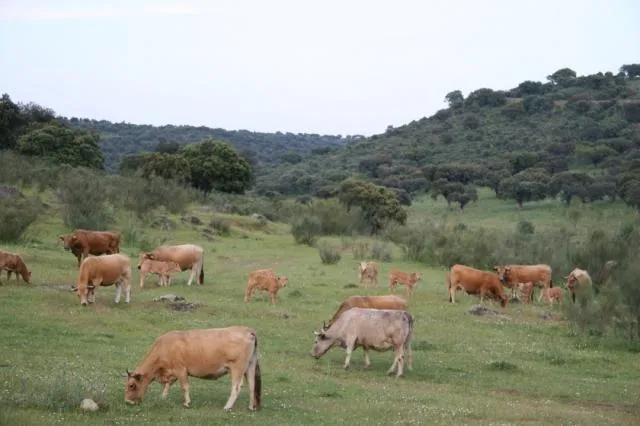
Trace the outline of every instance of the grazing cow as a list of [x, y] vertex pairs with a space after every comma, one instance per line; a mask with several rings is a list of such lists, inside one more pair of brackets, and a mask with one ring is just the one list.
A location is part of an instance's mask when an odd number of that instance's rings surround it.
[[355, 307], [361, 308], [376, 309], [399, 310], [408, 310], [408, 305], [405, 299], [396, 295], [385, 295], [381, 296], [350, 296], [341, 304], [329, 322], [328, 327], [330, 327], [340, 316], [344, 312]]
[[560, 287], [555, 287], [551, 288], [545, 288], [543, 291], [545, 299], [549, 304], [553, 304], [555, 300], [556, 302], [561, 303], [563, 296], [563, 289]]
[[20, 283], [20, 275], [26, 283], [30, 285], [31, 274], [23, 260], [18, 254], [7, 252], [0, 251], [0, 273], [3, 269], [7, 271], [7, 281], [9, 281], [12, 273], [15, 273], [16, 279], [16, 283]]
[[277, 293], [281, 288], [285, 287], [288, 282], [288, 278], [285, 276], [277, 276], [272, 269], [262, 269], [251, 272], [248, 279], [244, 300], [245, 304], [249, 301], [249, 297], [257, 290], [267, 291], [271, 297], [272, 304], [276, 305]]
[[167, 262], [172, 261], [177, 263], [182, 271], [189, 269], [191, 270], [187, 285], [190, 285], [199, 272], [198, 280], [198, 284], [202, 285], [204, 278], [204, 251], [202, 247], [192, 244], [182, 244], [184, 245], [163, 246], [159, 247], [148, 253], [142, 253], [139, 259], [138, 269], [140, 269], [142, 260], [146, 259]]
[[346, 311], [330, 326], [325, 326], [319, 331], [314, 332], [316, 338], [310, 355], [317, 359], [324, 355], [332, 347], [338, 346], [346, 349], [345, 369], [349, 368], [352, 351], [359, 347], [363, 348], [366, 369], [371, 365], [368, 352], [371, 349], [380, 352], [394, 349], [394, 361], [386, 374], [392, 374], [397, 368], [396, 377], [402, 376], [403, 372], [405, 353], [407, 354], [408, 367], [411, 369], [412, 358], [411, 347], [414, 319], [410, 313], [402, 310], [390, 310], [353, 308]]
[[361, 261], [358, 266], [358, 276], [359, 284], [365, 287], [369, 287], [365, 282], [365, 278], [368, 282], [373, 284], [373, 287], [377, 287], [379, 270], [379, 265], [375, 262], [371, 262]]
[[158, 275], [160, 277], [159, 284], [161, 286], [170, 286], [171, 282], [171, 274], [182, 271], [180, 267], [176, 262], [170, 261], [168, 262], [152, 260], [144, 258], [145, 253], [141, 253], [139, 257], [140, 283], [140, 288], [144, 288], [144, 279], [146, 275], [150, 273]]
[[422, 274], [419, 272], [414, 272], [408, 273], [397, 270], [391, 270], [389, 276], [389, 291], [392, 292], [396, 285], [400, 284], [406, 286], [406, 292], [407, 296], [411, 296], [413, 294], [418, 281], [421, 280]]
[[131, 283], [131, 263], [128, 256], [121, 254], [111, 254], [100, 256], [91, 256], [84, 259], [80, 266], [76, 286], [77, 294], [80, 299], [83, 306], [95, 302], [95, 289], [99, 286], [109, 286], [115, 283], [116, 289], [115, 303], [119, 303], [121, 295], [122, 287], [124, 286], [126, 303], [130, 303]]
[[167, 396], [170, 386], [178, 379], [184, 391], [184, 406], [188, 408], [191, 402], [188, 376], [211, 380], [215, 380], [231, 372], [232, 383], [230, 396], [223, 409], [231, 411], [246, 377], [248, 384], [250, 397], [249, 410], [255, 410], [261, 407], [261, 374], [259, 364], [258, 342], [255, 330], [241, 326], [230, 326], [232, 327], [169, 332], [158, 337], [143, 360], [133, 372], [128, 371], [125, 386], [125, 403], [136, 404], [140, 402], [149, 384], [155, 380], [163, 385], [162, 399]]
[[576, 295], [586, 295], [592, 291], [592, 281], [587, 271], [577, 268], [576, 268], [564, 279], [567, 279], [567, 287], [571, 296], [573, 303], [575, 303], [576, 299]]
[[[498, 275], [501, 283], [512, 289], [520, 283], [527, 282], [533, 282], [535, 286], [546, 288], [552, 288], [552, 270], [550, 266], [545, 264], [538, 264], [534, 265], [499, 265], [494, 267], [494, 269]], [[544, 293], [541, 292], [537, 302], [540, 302]]]
[[446, 276], [449, 294], [449, 301], [455, 304], [455, 292], [459, 290], [464, 290], [468, 294], [479, 295], [481, 304], [485, 297], [490, 297], [495, 300], [499, 300], [502, 307], [506, 307], [507, 299], [497, 274], [488, 271], [484, 271], [460, 264], [454, 265]]
[[93, 231], [80, 229], [76, 229], [72, 234], [58, 236], [63, 243], [64, 249], [72, 252], [78, 261], [78, 266], [80, 266], [82, 260], [90, 254], [92, 255], [115, 254], [120, 252], [120, 241], [121, 237], [119, 233], [108, 231]]

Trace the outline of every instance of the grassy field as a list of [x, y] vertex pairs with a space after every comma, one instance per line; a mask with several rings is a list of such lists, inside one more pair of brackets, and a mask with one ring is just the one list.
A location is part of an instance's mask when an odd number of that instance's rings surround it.
[[[136, 268], [131, 305], [114, 305], [115, 288], [99, 288], [94, 306], [83, 308], [70, 288], [77, 271], [75, 258], [60, 247], [56, 236], [65, 231], [58, 214], [47, 214], [28, 230], [28, 243], [22, 246], [0, 246], [4, 250], [20, 252], [34, 274], [32, 286], [18, 286], [13, 282], [0, 285], [0, 425], [243, 424], [280, 425], [335, 424], [574, 424], [579, 425], [640, 424], [640, 365], [637, 353], [591, 345], [571, 336], [565, 321], [541, 319], [540, 312], [551, 311], [560, 319], [560, 307], [509, 305], [502, 317], [475, 317], [466, 312], [478, 299], [460, 294], [456, 305], [448, 304], [443, 271], [405, 262], [397, 254], [392, 262], [382, 264], [380, 284], [377, 289], [352, 288], [356, 281], [355, 263], [349, 245], [354, 239], [332, 239], [345, 250], [338, 265], [322, 265], [316, 249], [295, 245], [286, 225], [268, 223], [265, 227], [249, 218], [225, 216], [234, 223], [231, 235], [208, 241], [201, 236], [201, 226], [180, 223], [173, 232], [144, 229], [145, 238], [158, 243], [196, 242], [205, 248], [205, 285], [186, 287], [187, 272], [175, 275], [171, 289], [156, 288], [156, 277], [149, 277], [143, 290], [138, 289]], [[231, 414], [221, 410], [230, 392], [229, 376], [216, 381], [191, 379], [192, 408], [182, 408], [182, 388], [174, 385], [167, 400], [160, 400], [161, 385], [152, 384], [140, 406], [124, 404], [124, 371], [135, 368], [157, 336], [171, 330], [225, 326], [247, 324], [258, 331], [263, 379], [263, 410], [249, 413], [246, 383]], [[416, 321], [413, 370], [400, 379], [384, 375], [392, 360], [392, 353], [372, 353], [372, 367], [364, 372], [361, 350], [354, 352], [351, 371], [343, 371], [344, 351], [335, 348], [318, 361], [309, 356], [315, 329], [328, 320], [343, 299], [353, 294], [387, 294], [385, 279], [390, 268], [422, 271], [423, 278], [409, 304]], [[413, 206], [411, 220], [444, 215], [472, 225], [513, 227], [520, 218], [532, 221], [539, 228], [570, 223], [561, 206], [532, 205], [519, 212], [513, 204], [491, 199], [485, 192], [482, 200], [461, 214], [448, 212], [443, 202], [422, 201]], [[272, 307], [266, 294], [256, 295], [248, 304], [242, 303], [247, 273], [267, 266], [289, 277], [289, 285], [279, 293], [279, 304]], [[580, 221], [623, 220], [631, 214], [621, 205], [591, 205]], [[152, 298], [167, 293], [177, 294], [198, 305], [194, 311], [178, 312]], [[92, 397], [102, 408], [94, 413], [82, 413], [77, 406], [84, 397]], [[125, 240], [123, 252], [137, 259], [138, 244]], [[195, 206], [192, 213], [208, 224], [213, 214]], [[125, 236], [135, 234], [131, 223]]]

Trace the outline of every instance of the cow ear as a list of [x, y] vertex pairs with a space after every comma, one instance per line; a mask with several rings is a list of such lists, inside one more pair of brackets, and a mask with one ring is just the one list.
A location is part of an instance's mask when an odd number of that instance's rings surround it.
[[505, 272], [510, 272], [511, 268], [510, 267], [506, 267], [504, 268]]
[[65, 236], [61, 235], [59, 236], [59, 240], [64, 241], [64, 237]]

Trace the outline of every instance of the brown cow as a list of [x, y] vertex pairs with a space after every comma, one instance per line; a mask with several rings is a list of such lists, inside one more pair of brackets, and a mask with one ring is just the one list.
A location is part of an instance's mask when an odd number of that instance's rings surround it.
[[126, 303], [130, 303], [131, 284], [131, 264], [130, 260], [126, 255], [120, 254], [112, 254], [100, 256], [91, 256], [84, 259], [80, 266], [76, 286], [77, 294], [80, 299], [83, 306], [95, 302], [95, 289], [99, 286], [105, 286], [116, 285], [116, 290], [115, 303], [119, 303], [123, 285], [125, 290], [125, 299]]
[[145, 253], [141, 253], [139, 257], [140, 281], [140, 288], [144, 288], [144, 280], [146, 275], [150, 273], [158, 275], [160, 277], [159, 284], [161, 286], [170, 286], [171, 282], [171, 274], [182, 271], [180, 267], [176, 262], [170, 261], [168, 262], [152, 260], [144, 258]]
[[72, 252], [78, 261], [78, 266], [80, 266], [82, 260], [90, 254], [92, 255], [115, 254], [120, 252], [120, 243], [121, 237], [119, 233], [110, 231], [93, 231], [81, 229], [76, 229], [72, 234], [60, 235], [59, 238], [63, 243], [64, 249]]
[[576, 295], [581, 295], [586, 296], [592, 292], [592, 281], [590, 276], [586, 270], [576, 268], [564, 279], [567, 279], [567, 287], [571, 296], [573, 303], [575, 303], [576, 299]]
[[414, 272], [408, 273], [397, 270], [391, 270], [389, 276], [389, 291], [392, 292], [396, 285], [400, 284], [406, 286], [406, 292], [407, 296], [411, 296], [413, 294], [418, 281], [421, 280], [422, 274], [419, 272]]
[[499, 300], [502, 307], [506, 307], [507, 299], [497, 274], [487, 271], [479, 270], [465, 265], [455, 264], [446, 276], [449, 294], [449, 301], [455, 304], [455, 292], [459, 290], [463, 290], [470, 294], [479, 295], [481, 304], [485, 297], [490, 297], [495, 300]]
[[534, 283], [532, 282], [528, 282], [524, 283], [518, 283], [518, 284], [514, 289], [517, 287], [517, 289], [521, 291], [523, 303], [527, 304], [531, 302], [534, 285]]
[[543, 292], [545, 299], [549, 304], [553, 304], [555, 300], [559, 303], [563, 302], [562, 301], [563, 295], [563, 289], [560, 287], [555, 287], [551, 288], [544, 288]]
[[369, 286], [365, 283], [365, 279], [375, 287], [377, 287], [378, 281], [379, 267], [376, 262], [371, 262], [361, 261], [358, 266], [358, 276], [359, 284], [365, 287]]
[[288, 278], [285, 276], [277, 276], [272, 269], [262, 269], [254, 271], [249, 274], [244, 300], [245, 304], [249, 301], [249, 297], [257, 290], [267, 291], [271, 296], [272, 305], [276, 305], [277, 293], [281, 288], [285, 287], [288, 282]]
[[140, 269], [142, 260], [147, 259], [166, 262], [171, 261], [176, 262], [180, 267], [181, 271], [192, 269], [187, 284], [190, 286], [194, 278], [198, 275], [198, 284], [202, 285], [204, 278], [204, 251], [202, 247], [192, 244], [181, 244], [183, 245], [163, 246], [159, 247], [148, 253], [142, 253], [139, 259], [138, 269]]
[[372, 349], [381, 352], [394, 349], [394, 360], [386, 374], [391, 374], [397, 369], [396, 377], [402, 376], [406, 353], [408, 366], [411, 370], [412, 357], [411, 346], [414, 324], [414, 318], [409, 312], [397, 310], [365, 309], [356, 307], [346, 311], [329, 327], [325, 326], [319, 331], [314, 332], [316, 338], [310, 355], [317, 359], [321, 357], [332, 347], [341, 347], [346, 349], [345, 369], [349, 369], [352, 351], [359, 347], [363, 348], [366, 369], [370, 366], [370, 361], [368, 351]]
[[215, 380], [231, 372], [232, 383], [230, 396], [223, 410], [231, 410], [237, 398], [245, 376], [248, 382], [250, 398], [249, 409], [254, 410], [261, 407], [261, 375], [259, 363], [258, 341], [255, 330], [240, 326], [233, 327], [170, 332], [159, 336], [138, 367], [132, 372], [127, 371], [127, 377], [125, 385], [125, 403], [135, 404], [140, 402], [149, 384], [154, 381], [160, 382], [163, 386], [162, 398], [166, 397], [170, 387], [176, 380], [180, 381], [184, 391], [184, 406], [188, 408], [191, 402], [189, 391], [189, 376], [205, 379]]
[[[545, 288], [552, 288], [552, 270], [550, 266], [545, 264], [538, 264], [534, 265], [499, 265], [494, 267], [494, 269], [498, 275], [501, 283], [512, 289], [520, 283], [529, 282], [533, 282], [535, 286]], [[541, 292], [537, 302], [540, 302], [544, 293]]]
[[344, 312], [354, 307], [374, 309], [403, 310], [408, 310], [408, 305], [405, 299], [396, 295], [383, 295], [381, 296], [350, 296], [341, 304], [329, 322], [328, 326], [331, 326], [340, 316]]
[[30, 284], [31, 274], [23, 260], [18, 254], [7, 252], [0, 251], [0, 272], [5, 269], [7, 272], [7, 281], [9, 281], [12, 273], [15, 273], [16, 277], [16, 284], [20, 282], [20, 277], [21, 275], [26, 284]]

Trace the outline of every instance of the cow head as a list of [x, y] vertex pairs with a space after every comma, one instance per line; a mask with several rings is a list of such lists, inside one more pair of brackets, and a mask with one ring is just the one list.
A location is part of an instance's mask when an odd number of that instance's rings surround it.
[[500, 282], [504, 284], [508, 279], [511, 272], [511, 268], [508, 266], [502, 265], [498, 265], [500, 266], [496, 266], [492, 269], [497, 273]]
[[75, 234], [69, 234], [65, 235], [60, 235], [58, 240], [62, 241], [64, 249], [68, 251], [71, 250], [76, 243], [77, 242], [77, 238]]
[[139, 255], [139, 261], [137, 267], [137, 269], [141, 269], [141, 266], [144, 261], [148, 259], [153, 261], [154, 257], [152, 253], [141, 252]]
[[317, 359], [324, 355], [329, 349], [335, 345], [337, 341], [327, 335], [328, 328], [324, 321], [322, 328], [318, 331], [314, 331], [315, 336], [316, 336], [310, 355]]
[[76, 287], [77, 295], [80, 299], [82, 306], [87, 306], [88, 303], [93, 303], [95, 296], [95, 285], [91, 283], [88, 284], [78, 283]]
[[419, 272], [415, 272], [411, 273], [411, 279], [414, 283], [421, 280], [422, 276], [423, 275]]
[[285, 276], [278, 276], [277, 278], [278, 288], [284, 288], [288, 282], [288, 278]]
[[135, 372], [130, 372], [127, 370], [127, 374], [125, 384], [125, 402], [132, 405], [140, 403], [148, 385], [148, 381], [144, 380], [145, 379], [145, 375]]
[[169, 262], [168, 263], [168, 267], [167, 272], [170, 274], [178, 272], [181, 272], [181, 268], [179, 264], [175, 262], [171, 261]]

